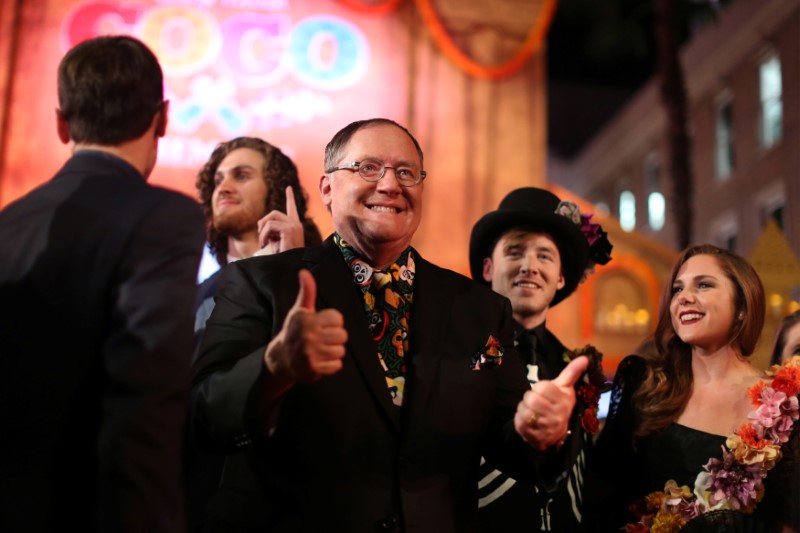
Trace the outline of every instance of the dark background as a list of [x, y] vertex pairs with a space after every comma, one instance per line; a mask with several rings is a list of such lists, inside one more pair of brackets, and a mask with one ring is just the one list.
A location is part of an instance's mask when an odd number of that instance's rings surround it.
[[[547, 59], [548, 77], [548, 121], [549, 147], [554, 155], [566, 159], [572, 158], [633, 94], [656, 73], [658, 44], [655, 35], [654, 0], [560, 0], [548, 37]], [[716, 11], [735, 0], [670, 0], [675, 5], [677, 25], [674, 29], [680, 42], [685, 43], [695, 31], [705, 25], [714, 23]]]

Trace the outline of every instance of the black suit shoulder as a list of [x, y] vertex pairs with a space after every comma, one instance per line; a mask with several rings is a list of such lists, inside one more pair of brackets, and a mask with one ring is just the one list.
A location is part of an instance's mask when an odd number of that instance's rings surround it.
[[104, 509], [102, 530], [177, 531], [182, 523], [179, 444], [185, 413], [191, 340], [191, 308], [204, 233], [203, 215], [197, 203], [180, 193], [148, 185], [138, 171], [120, 159], [96, 154], [76, 154], [54, 178], [0, 211], [0, 300], [14, 313], [4, 313], [0, 325], [0, 344], [12, 357], [2, 359], [4, 372], [0, 372], [0, 419], [8, 437], [2, 489], [16, 492], [14, 515], [25, 520], [25, 530], [51, 529], [49, 521], [67, 521], [85, 529], [95, 522], [94, 509]]

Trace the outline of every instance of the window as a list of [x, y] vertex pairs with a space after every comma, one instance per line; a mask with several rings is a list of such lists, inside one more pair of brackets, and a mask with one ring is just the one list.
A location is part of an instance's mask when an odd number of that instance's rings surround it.
[[619, 217], [621, 226], [624, 231], [629, 232], [634, 230], [636, 225], [636, 214], [635, 195], [629, 190], [625, 190], [620, 194], [619, 205]]
[[736, 253], [737, 239], [737, 234], [731, 234], [726, 237], [724, 245], [725, 249], [733, 253]]
[[782, 87], [781, 64], [776, 54], [771, 53], [760, 63], [759, 72], [760, 114], [760, 138], [762, 147], [768, 148], [775, 144], [782, 137]]
[[729, 95], [725, 95], [720, 100], [716, 108], [715, 149], [715, 168], [717, 178], [723, 180], [729, 177], [735, 165], [734, 152], [734, 138], [732, 112], [732, 100]]
[[755, 194], [754, 201], [758, 207], [760, 217], [759, 221], [762, 227], [766, 224], [769, 219], [774, 220], [780, 229], [784, 228], [785, 221], [786, 189], [783, 180], [776, 180], [764, 187]]
[[732, 252], [737, 253], [739, 226], [738, 220], [735, 213], [729, 211], [720, 215], [711, 221], [710, 225], [712, 238], [712, 242], [720, 247], [728, 250]]
[[652, 192], [648, 197], [648, 213], [650, 226], [654, 231], [658, 231], [662, 229], [665, 223], [666, 209], [665, 199], [663, 194], [659, 192]]
[[784, 207], [785, 206], [781, 205], [774, 208], [769, 214], [769, 215], [776, 223], [780, 229], [784, 229]]
[[663, 193], [661, 191], [661, 169], [659, 159], [657, 153], [651, 153], [645, 158], [644, 172], [645, 190], [647, 194], [648, 208], [648, 222], [651, 229], [655, 231], [659, 231], [663, 228], [665, 221], [665, 201]]

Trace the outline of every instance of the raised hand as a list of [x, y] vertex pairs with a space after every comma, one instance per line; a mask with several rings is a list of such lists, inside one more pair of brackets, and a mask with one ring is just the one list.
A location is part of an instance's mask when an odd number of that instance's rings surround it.
[[273, 377], [290, 386], [294, 383], [314, 381], [324, 376], [334, 374], [342, 369], [342, 360], [345, 354], [345, 346], [347, 335], [342, 314], [338, 310], [330, 309], [316, 310], [316, 283], [311, 273], [307, 270], [300, 270], [298, 276], [300, 287], [296, 301], [289, 311], [279, 332], [268, 345], [264, 357], [267, 368]]
[[291, 186], [287, 186], [285, 190], [286, 198], [286, 213], [276, 210], [272, 211], [258, 221], [259, 244], [260, 248], [255, 255], [269, 255], [304, 246], [304, 240], [303, 227], [298, 214], [293, 190]]
[[514, 419], [515, 431], [527, 442], [532, 446], [540, 450], [544, 450], [561, 442], [566, 438], [569, 426], [569, 420], [576, 402], [576, 397], [574, 387], [585, 371], [589, 363], [588, 357], [582, 356], [570, 362], [555, 379], [548, 381], [541, 381], [533, 385], [530, 391], [527, 391], [518, 406]]

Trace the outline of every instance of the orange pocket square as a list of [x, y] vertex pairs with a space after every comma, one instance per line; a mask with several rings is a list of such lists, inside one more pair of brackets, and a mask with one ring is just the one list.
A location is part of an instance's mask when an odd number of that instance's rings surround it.
[[474, 371], [478, 371], [484, 368], [492, 368], [502, 365], [502, 358], [504, 353], [504, 349], [500, 342], [491, 335], [490, 335], [485, 346], [479, 351], [473, 355], [470, 364], [470, 368]]

